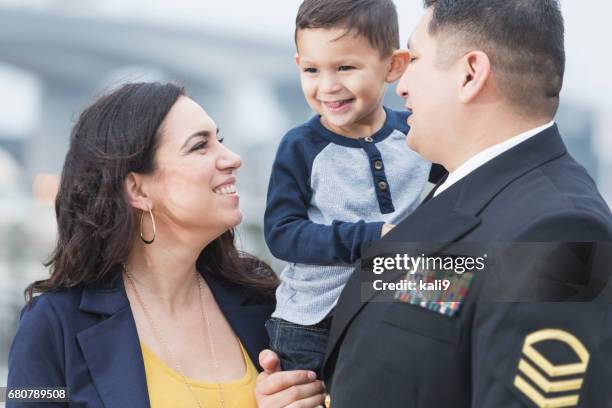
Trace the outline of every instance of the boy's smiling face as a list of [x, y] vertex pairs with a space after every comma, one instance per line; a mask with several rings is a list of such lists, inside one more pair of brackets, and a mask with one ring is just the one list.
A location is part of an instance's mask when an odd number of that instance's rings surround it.
[[378, 130], [384, 124], [385, 116], [382, 104], [386, 83], [396, 80], [392, 66], [393, 56], [382, 58], [378, 50], [372, 47], [366, 37], [339, 28], [300, 29], [297, 34], [297, 49], [296, 62], [300, 69], [301, 84], [306, 99], [311, 108], [322, 116], [321, 121], [328, 129], [348, 137], [360, 137], [369, 136]]

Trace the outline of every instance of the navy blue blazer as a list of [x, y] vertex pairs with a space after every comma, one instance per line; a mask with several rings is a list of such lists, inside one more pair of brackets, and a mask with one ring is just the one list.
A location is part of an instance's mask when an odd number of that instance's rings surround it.
[[[136, 327], [122, 279], [116, 277], [111, 285], [83, 286], [43, 294], [35, 298], [30, 309], [24, 308], [18, 328], [10, 350], [7, 387], [67, 387], [70, 395], [70, 406], [105, 407], [150, 407], [143, 360]], [[274, 296], [262, 296], [262, 292], [228, 283], [217, 278], [204, 276], [225, 317], [242, 343], [256, 367], [261, 370], [258, 361], [258, 353], [268, 346], [269, 341], [264, 325], [274, 309]], [[26, 404], [9, 402], [6, 407], [33, 406]], [[66, 404], [44, 403], [43, 407], [62, 406]]]

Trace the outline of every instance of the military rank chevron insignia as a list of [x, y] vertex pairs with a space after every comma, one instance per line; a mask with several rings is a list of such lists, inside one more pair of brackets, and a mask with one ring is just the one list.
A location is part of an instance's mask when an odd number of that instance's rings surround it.
[[[394, 299], [404, 303], [412, 304], [451, 317], [455, 316], [460, 310], [464, 300], [468, 293], [475, 276], [474, 272], [467, 272], [460, 274], [450, 271], [438, 271], [420, 270], [415, 273], [407, 273], [403, 279], [407, 282], [412, 282], [411, 287], [403, 290], [396, 291]], [[443, 286], [440, 282], [449, 282]], [[443, 289], [445, 285], [447, 289]]]
[[[522, 350], [522, 356], [518, 364], [518, 372], [514, 380], [514, 386], [539, 408], [554, 408], [573, 407], [578, 405], [580, 392], [589, 361], [589, 353], [580, 340], [568, 332], [557, 329], [544, 329], [531, 333], [526, 337]], [[569, 364], [555, 365], [534, 348], [535, 344], [544, 341], [554, 341], [563, 343], [573, 350], [577, 361]], [[556, 379], [561, 376], [564, 379]]]

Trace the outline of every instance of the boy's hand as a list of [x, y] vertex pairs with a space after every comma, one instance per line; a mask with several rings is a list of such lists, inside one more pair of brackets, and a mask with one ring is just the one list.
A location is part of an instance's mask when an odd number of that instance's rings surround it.
[[315, 372], [304, 370], [281, 371], [278, 356], [273, 352], [269, 350], [263, 350], [259, 356], [259, 362], [264, 371], [258, 375], [255, 391], [255, 395], [257, 402], [259, 408], [278, 408], [282, 407], [301, 408], [311, 408], [324, 405], [325, 389], [323, 382], [316, 380]]
[[389, 224], [385, 223], [382, 228], [381, 233], [381, 239], [385, 235], [392, 229], [396, 226], [392, 224]]

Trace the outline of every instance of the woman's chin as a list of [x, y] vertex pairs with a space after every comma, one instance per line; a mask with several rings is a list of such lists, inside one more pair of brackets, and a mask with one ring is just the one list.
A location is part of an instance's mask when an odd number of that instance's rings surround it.
[[235, 210], [230, 216], [229, 214], [227, 218], [225, 218], [226, 222], [224, 223], [226, 227], [226, 230], [237, 227], [242, 221], [243, 217], [243, 213], [239, 210]]
[[235, 219], [234, 223], [232, 227], [236, 227], [237, 226], [242, 222], [243, 216], [242, 212], [240, 211], [238, 211], [236, 216]]

